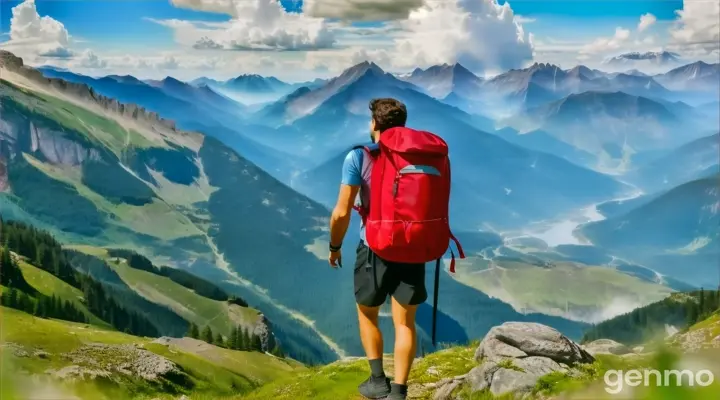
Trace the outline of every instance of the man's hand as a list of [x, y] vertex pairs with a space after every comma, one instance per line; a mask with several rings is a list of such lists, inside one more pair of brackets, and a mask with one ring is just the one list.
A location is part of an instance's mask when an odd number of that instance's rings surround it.
[[328, 259], [330, 266], [334, 268], [341, 267], [342, 267], [342, 263], [341, 256], [342, 258], [341, 250], [340, 250], [333, 252], [329, 252], [329, 256]]

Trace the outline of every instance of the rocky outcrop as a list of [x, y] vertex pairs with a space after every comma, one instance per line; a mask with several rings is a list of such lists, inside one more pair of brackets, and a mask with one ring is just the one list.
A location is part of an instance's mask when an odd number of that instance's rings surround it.
[[600, 339], [586, 344], [582, 347], [591, 355], [603, 354], [624, 355], [632, 352], [628, 347], [622, 344], [612, 340], [608, 339]]
[[62, 355], [72, 364], [60, 370], [49, 370], [48, 373], [54, 376], [73, 377], [77, 378], [110, 376], [116, 374], [139, 377], [149, 381], [156, 381], [162, 379], [167, 379], [175, 381], [184, 374], [176, 364], [166, 358], [141, 348], [135, 345], [121, 345], [91, 344]]
[[84, 84], [72, 83], [61, 79], [44, 77], [41, 72], [31, 67], [24, 65], [22, 58], [16, 56], [11, 52], [0, 50], [0, 68], [16, 73], [40, 85], [54, 89], [66, 95], [74, 97], [80, 100], [88, 101], [97, 105], [103, 109], [137, 121], [146, 122], [152, 125], [157, 124], [174, 131], [176, 127], [173, 121], [161, 118], [157, 113], [149, 111], [134, 104], [123, 104], [114, 99], [109, 98], [101, 95], [96, 92], [90, 87]]
[[262, 343], [262, 347], [263, 351], [272, 351], [276, 345], [276, 341], [271, 329], [269, 320], [262, 314], [260, 314], [254, 328], [252, 328], [252, 332], [256, 335], [260, 337]]
[[594, 358], [580, 346], [551, 327], [535, 323], [508, 322], [490, 330], [476, 350], [475, 359], [482, 364], [472, 369], [465, 378], [472, 392], [488, 390], [496, 396], [512, 393], [520, 395], [531, 391], [542, 376], [558, 371], [570, 373], [573, 367], [579, 364], [594, 362]]

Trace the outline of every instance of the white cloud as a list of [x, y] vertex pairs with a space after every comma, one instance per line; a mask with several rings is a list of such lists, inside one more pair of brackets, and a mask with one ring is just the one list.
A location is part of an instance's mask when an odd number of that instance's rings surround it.
[[537, 21], [537, 19], [535, 18], [530, 17], [526, 17], [519, 15], [515, 15], [515, 21], [519, 23], [520, 24], [527, 24], [532, 23]]
[[474, 71], [481, 72], [487, 69], [506, 69], [520, 67], [533, 59], [533, 50], [532, 35], [526, 33], [507, 2], [501, 6], [494, 0], [426, 0], [424, 6], [410, 13], [408, 19], [397, 22], [402, 31], [396, 35], [393, 48], [384, 54], [382, 50], [366, 51], [369, 56], [374, 56], [377, 62], [382, 65], [383, 58], [388, 57], [392, 59], [393, 66], [401, 68], [425, 67], [438, 64], [459, 62]]
[[640, 20], [637, 27], [638, 32], [642, 32], [644, 31], [651, 26], [657, 21], [657, 19], [654, 15], [650, 13], [646, 13], [640, 17]]
[[423, 0], [303, 0], [303, 12], [309, 16], [315, 17], [341, 19], [346, 20], [371, 21], [383, 21], [399, 19], [406, 19], [411, 11], [423, 6]]
[[580, 49], [580, 54], [596, 54], [605, 53], [609, 51], [616, 51], [627, 42], [630, 37], [630, 31], [621, 27], [617, 27], [613, 36], [608, 38], [606, 37], [597, 39], [591, 43], [584, 46]]
[[310, 17], [300, 13], [288, 13], [277, 0], [171, 0], [175, 6], [201, 11], [216, 12], [229, 15], [233, 18], [227, 23], [211, 23], [175, 20], [149, 20], [174, 29], [176, 41], [182, 44], [200, 49], [253, 50], [309, 50], [332, 47], [335, 39], [328, 29], [324, 19]]
[[48, 16], [42, 17], [38, 14], [34, 0], [26, 0], [12, 9], [12, 16], [10, 20], [10, 40], [2, 45], [21, 54], [32, 54], [47, 57], [67, 58], [73, 55], [68, 47], [70, 35], [62, 23]]
[[717, 54], [720, 50], [720, 2], [716, 1], [683, 0], [683, 10], [676, 11], [678, 18], [675, 24], [670, 30], [671, 40], [671, 44], [673, 48], [686, 54], [699, 55]]
[[82, 68], [93, 69], [102, 69], [106, 68], [108, 64], [106, 60], [102, 59], [96, 55], [92, 50], [86, 49], [80, 56], [74, 60], [74, 65]]

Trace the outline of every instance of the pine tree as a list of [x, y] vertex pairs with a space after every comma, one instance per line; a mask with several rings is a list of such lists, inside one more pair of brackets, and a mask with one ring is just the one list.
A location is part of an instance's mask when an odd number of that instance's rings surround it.
[[201, 336], [201, 339], [206, 342], [210, 344], [212, 344], [214, 339], [212, 330], [211, 329], [209, 325], [203, 329]]
[[284, 354], [279, 344], [279, 343], [276, 342], [274, 347], [271, 353], [277, 357], [284, 358]]
[[215, 345], [221, 347], [225, 347], [225, 342], [223, 336], [219, 333], [217, 333], [215, 338], [214, 343]]
[[198, 326], [193, 322], [191, 322], [189, 329], [188, 336], [194, 339], [198, 339], [200, 335]]
[[263, 352], [261, 336], [257, 335], [253, 335], [252, 338], [252, 343], [251, 350], [256, 351]]
[[17, 308], [17, 304], [18, 294], [17, 290], [15, 288], [11, 288], [9, 292], [8, 299], [8, 304], [7, 306], [11, 308]]
[[237, 350], [238, 346], [238, 341], [237, 343], [238, 337], [238, 327], [236, 326], [232, 328], [230, 335], [228, 339], [227, 347], [230, 349]]
[[699, 314], [702, 316], [705, 312], [705, 293], [703, 288], [702, 287], [700, 292], [699, 299]]
[[251, 338], [249, 332], [244, 327], [242, 330], [242, 337], [241, 346], [240, 350], [246, 351], [250, 351], [251, 349]]

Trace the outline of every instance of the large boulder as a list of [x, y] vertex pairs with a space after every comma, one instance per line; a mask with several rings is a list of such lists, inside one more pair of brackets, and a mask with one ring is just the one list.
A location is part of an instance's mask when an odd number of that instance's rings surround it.
[[614, 341], [610, 339], [599, 339], [582, 346], [588, 353], [592, 355], [603, 354], [624, 355], [632, 352], [628, 347], [618, 342]]
[[594, 358], [580, 346], [551, 327], [535, 323], [508, 322], [490, 330], [481, 343], [475, 353], [476, 360], [483, 363], [469, 372], [466, 379], [472, 392], [488, 390], [496, 397], [512, 392], [521, 395], [530, 392], [541, 377], [557, 371], [570, 372], [573, 365], [593, 362]]
[[589, 363], [594, 361], [593, 357], [579, 345], [563, 335], [558, 331], [548, 326], [536, 323], [514, 322], [507, 322], [499, 326], [493, 327], [486, 335], [474, 356], [478, 361], [485, 358], [492, 359], [506, 357], [524, 357], [523, 353], [528, 356], [537, 356], [549, 358], [559, 363], [569, 364], [580, 363]]

